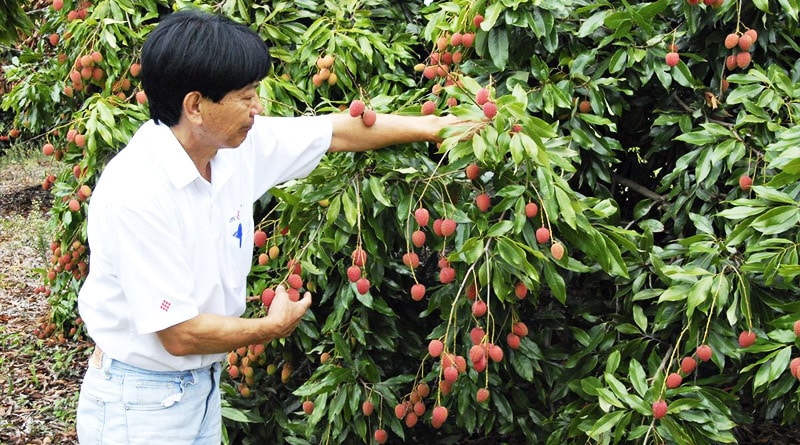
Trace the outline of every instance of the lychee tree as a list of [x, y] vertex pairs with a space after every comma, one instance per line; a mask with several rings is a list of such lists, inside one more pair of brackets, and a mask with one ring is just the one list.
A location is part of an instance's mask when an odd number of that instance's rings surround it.
[[800, 229], [800, 132], [793, 124], [800, 108], [797, 33], [799, 2], [661, 0], [631, 4], [626, 2], [420, 1], [181, 2], [57, 1], [33, 14], [40, 31], [21, 42], [3, 68], [11, 89], [1, 102], [26, 141], [39, 141], [64, 167], [43, 182], [56, 198], [51, 216], [59, 237], [52, 243], [52, 266], [43, 274], [58, 328], [82, 336], [74, 301], [85, 271], [85, 204], [101, 168], [146, 117], [146, 93], [137, 90], [138, 49], [163, 13], [192, 5], [220, 12], [251, 25], [272, 44], [276, 67], [259, 89], [269, 115], [346, 112], [368, 125], [374, 111], [412, 114], [453, 113], [464, 123], [446, 131], [440, 145], [413, 144], [369, 153], [328, 155], [310, 177], [277, 187], [256, 203], [257, 229], [246, 317], [264, 315], [276, 285], [315, 294], [313, 308], [292, 337], [266, 345], [250, 345], [229, 353], [223, 383], [227, 440], [232, 443], [329, 443], [454, 440], [541, 443], [736, 443], [736, 426], [767, 420], [794, 422], [798, 406], [797, 359]]

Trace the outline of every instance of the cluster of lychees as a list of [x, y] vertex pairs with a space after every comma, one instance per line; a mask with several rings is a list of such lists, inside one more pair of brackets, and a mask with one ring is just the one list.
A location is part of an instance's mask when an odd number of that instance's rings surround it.
[[338, 82], [338, 76], [333, 70], [335, 59], [332, 55], [328, 54], [323, 56], [318, 57], [315, 63], [318, 70], [318, 72], [312, 76], [312, 84], [318, 88], [325, 82], [332, 86]]
[[365, 125], [368, 127], [372, 127], [375, 123], [377, 119], [377, 114], [372, 108], [367, 108], [365, 102], [359, 99], [354, 99], [351, 103], [349, 107], [349, 113], [351, 117], [360, 117]]
[[[681, 359], [679, 372], [673, 372], [667, 375], [665, 382], [666, 388], [673, 389], [679, 387], [682, 383], [684, 378], [693, 372], [697, 366], [697, 360], [692, 356], [686, 356]], [[655, 419], [662, 419], [667, 413], [668, 409], [668, 405], [662, 396], [652, 404], [652, 412]], [[706, 362], [712, 359], [713, 352], [712, 348], [706, 344], [702, 344], [696, 348], [695, 355], [702, 362]]]
[[732, 71], [738, 68], [743, 69], [750, 65], [751, 59], [751, 52], [757, 40], [758, 36], [757, 32], [753, 29], [749, 29], [742, 34], [736, 33], [729, 33], [725, 40], [724, 44], [726, 48], [735, 51], [726, 57], [725, 63], [727, 70]]
[[[440, 96], [442, 88], [460, 83], [457, 76], [453, 74], [453, 69], [462, 62], [465, 50], [473, 47], [475, 39], [475, 33], [471, 31], [464, 32], [456, 31], [451, 34], [447, 31], [438, 37], [426, 63], [419, 63], [414, 67], [415, 71], [421, 72], [424, 78], [429, 80], [444, 79], [444, 83], [438, 82], [432, 86], [431, 91], [434, 98], [423, 103], [421, 111], [423, 115], [433, 114], [436, 110], [436, 97]], [[473, 17], [473, 25], [477, 30], [485, 19], [482, 15], [478, 14]], [[452, 107], [458, 104], [457, 98], [450, 96], [446, 102], [447, 106]]]
[[347, 275], [349, 280], [356, 285], [356, 289], [359, 294], [364, 295], [368, 293], [371, 285], [370, 280], [365, 275], [364, 271], [367, 261], [367, 252], [360, 247], [356, 247], [351, 255], [352, 265], [347, 270]]

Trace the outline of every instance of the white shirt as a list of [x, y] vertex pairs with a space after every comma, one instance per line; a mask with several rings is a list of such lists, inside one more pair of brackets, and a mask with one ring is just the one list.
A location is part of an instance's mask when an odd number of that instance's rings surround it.
[[168, 127], [148, 120], [136, 133], [127, 146], [107, 164], [90, 200], [87, 226], [90, 250], [90, 272], [79, 294], [79, 311], [93, 340], [110, 357], [131, 365], [156, 371], [186, 370], [207, 366], [222, 359], [224, 354], [173, 356], [164, 349], [156, 332], [192, 318], [200, 313], [241, 316], [246, 304], [246, 281], [252, 262], [254, 224], [252, 211], [254, 202], [274, 185], [310, 174], [330, 146], [332, 134], [332, 122], [326, 117], [270, 118], [259, 116], [242, 145], [234, 149], [221, 149], [211, 161], [212, 183], [202, 178], [194, 164]]

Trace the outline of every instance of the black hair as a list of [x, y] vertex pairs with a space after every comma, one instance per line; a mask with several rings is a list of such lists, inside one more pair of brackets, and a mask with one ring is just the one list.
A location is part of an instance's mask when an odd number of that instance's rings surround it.
[[215, 15], [195, 10], [183, 10], [167, 15], [148, 36], [142, 49], [142, 86], [147, 94], [151, 118], [168, 126], [177, 125], [181, 116], [183, 100], [186, 94], [195, 91], [217, 103], [228, 93], [263, 79], [269, 72], [271, 65], [268, 45], [253, 31], [246, 26], [221, 15]]

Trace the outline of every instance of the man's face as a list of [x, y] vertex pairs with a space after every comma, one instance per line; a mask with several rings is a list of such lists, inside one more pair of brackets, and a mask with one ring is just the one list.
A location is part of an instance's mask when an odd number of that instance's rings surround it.
[[257, 91], [257, 83], [253, 83], [241, 89], [232, 91], [227, 94], [217, 103], [204, 98], [203, 117], [203, 125], [209, 143], [215, 144], [217, 148], [234, 148], [239, 146], [245, 139], [254, 122], [254, 116], [262, 113], [263, 109]]

